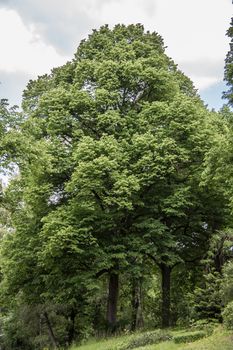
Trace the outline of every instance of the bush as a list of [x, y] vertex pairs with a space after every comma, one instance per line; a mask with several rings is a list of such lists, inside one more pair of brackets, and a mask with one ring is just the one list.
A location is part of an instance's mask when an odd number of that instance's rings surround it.
[[34, 347], [30, 325], [26, 325], [23, 321], [25, 320], [20, 320], [19, 315], [12, 313], [8, 313], [10, 314], [6, 317], [1, 316], [1, 332], [3, 333], [0, 339], [0, 345], [1, 349], [7, 350], [11, 350], [15, 349], [20, 350], [34, 350]]
[[156, 330], [156, 331], [142, 333], [133, 335], [128, 339], [124, 342], [120, 344], [116, 347], [116, 350], [128, 350], [137, 348], [152, 344], [155, 344], [164, 341], [171, 340], [172, 338], [171, 334], [168, 333], [160, 330]]
[[203, 331], [198, 331], [194, 332], [191, 332], [185, 333], [181, 335], [174, 336], [173, 339], [175, 343], [184, 343], [193, 342], [197, 340], [205, 337], [206, 335], [207, 334]]
[[[8, 312], [7, 315], [0, 315], [0, 328], [2, 336], [0, 338], [0, 349], [7, 350], [31, 350], [49, 348], [53, 345], [49, 336], [48, 325], [44, 316], [44, 309], [49, 314], [49, 318], [56, 340], [61, 347], [68, 346], [68, 332], [72, 324], [68, 316], [68, 308], [61, 305], [46, 305], [46, 310], [44, 305], [20, 305], [20, 306]], [[75, 320], [75, 335], [77, 340], [84, 338], [85, 332], [84, 334], [86, 323], [82, 320], [81, 326], [78, 325], [79, 319]], [[86, 337], [90, 336], [88, 332]]]
[[224, 267], [223, 272], [223, 278], [221, 286], [223, 297], [224, 303], [227, 303], [232, 301], [233, 299], [233, 261], [229, 261]]
[[219, 325], [219, 324], [218, 320], [214, 319], [200, 319], [191, 324], [190, 325], [193, 331], [204, 331], [208, 336], [212, 334], [217, 325]]
[[232, 330], [233, 328], [233, 301], [229, 303], [228, 303], [224, 310], [222, 314], [223, 318], [223, 322], [227, 329], [228, 329]]

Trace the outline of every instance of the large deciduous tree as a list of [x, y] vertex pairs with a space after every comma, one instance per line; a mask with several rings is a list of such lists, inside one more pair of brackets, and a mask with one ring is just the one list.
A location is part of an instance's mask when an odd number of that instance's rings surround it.
[[20, 170], [20, 176], [9, 186], [8, 195], [16, 232], [6, 237], [2, 252], [3, 291], [12, 295], [21, 292], [28, 303], [51, 301], [68, 304], [73, 316], [81, 306], [79, 300], [88, 300], [98, 285], [96, 279], [106, 272], [109, 277], [109, 293], [107, 305], [107, 321], [110, 328], [115, 328], [119, 288], [119, 278], [122, 272], [131, 271], [133, 276], [140, 278], [140, 267], [145, 257], [150, 257], [161, 267], [163, 294], [163, 327], [170, 324], [170, 274], [173, 266], [187, 255], [192, 255], [190, 245], [197, 251], [210, 235], [210, 221], [205, 205], [210, 202], [209, 196], [201, 183], [205, 155], [211, 145], [214, 129], [211, 125], [212, 117], [205, 109], [190, 81], [165, 54], [162, 38], [156, 33], [144, 32], [143, 26], [139, 25], [116, 25], [112, 31], [106, 25], [95, 31], [86, 40], [82, 41], [72, 61], [29, 83], [24, 93], [23, 108], [26, 119], [21, 127], [8, 142], [14, 151], [14, 159]]

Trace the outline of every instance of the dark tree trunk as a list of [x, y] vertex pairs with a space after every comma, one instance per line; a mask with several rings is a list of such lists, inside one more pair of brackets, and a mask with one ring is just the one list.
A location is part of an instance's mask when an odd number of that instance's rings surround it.
[[216, 271], [220, 273], [220, 274], [222, 273], [222, 269], [224, 264], [224, 260], [222, 252], [221, 251], [217, 253], [214, 258], [214, 262]]
[[46, 311], [43, 313], [45, 320], [46, 324], [48, 328], [50, 339], [52, 343], [54, 349], [58, 349], [58, 345], [54, 334], [53, 329], [48, 316], [48, 313]]
[[68, 334], [68, 345], [72, 345], [73, 341], [74, 341], [75, 333], [75, 323], [76, 311], [73, 307], [69, 315], [69, 321], [70, 325], [69, 323]]
[[42, 349], [43, 347], [41, 339], [42, 339], [42, 335], [43, 319], [44, 319], [43, 314], [39, 313], [38, 312], [39, 327], [39, 340], [40, 348]]
[[143, 327], [144, 322], [143, 318], [142, 307], [142, 280], [140, 279], [136, 279], [136, 278], [132, 280], [132, 319], [131, 330], [134, 331], [139, 328]]
[[108, 293], [107, 312], [107, 323], [110, 330], [114, 331], [115, 329], [117, 318], [117, 306], [118, 302], [119, 286], [119, 275], [116, 273], [110, 273], [109, 278], [109, 288]]
[[166, 264], [161, 263], [160, 266], [162, 277], [162, 327], [165, 328], [166, 328], [170, 326], [170, 289], [171, 271], [171, 267], [166, 265]]

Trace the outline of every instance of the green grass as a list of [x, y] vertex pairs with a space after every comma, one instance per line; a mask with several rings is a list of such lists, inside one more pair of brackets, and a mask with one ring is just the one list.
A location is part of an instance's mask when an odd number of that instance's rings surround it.
[[120, 342], [129, 337], [125, 336], [122, 336], [124, 337], [115, 337], [104, 340], [92, 340], [88, 342], [88, 343], [81, 346], [75, 347], [75, 346], [70, 349], [73, 350], [111, 350]]
[[[160, 343], [156, 345], [151, 345], [135, 348], [138, 350], [233, 350], [233, 333], [224, 330], [221, 326], [214, 331], [212, 335], [202, 339], [196, 341], [191, 343], [180, 344], [176, 344], [172, 341], [168, 341]], [[117, 345], [123, 341], [128, 339], [130, 336], [125, 336], [121, 337], [115, 337], [104, 340], [98, 341], [91, 341], [86, 344], [81, 346], [73, 347], [69, 350], [113, 350]], [[173, 335], [182, 334], [184, 331], [177, 332], [176, 330]]]
[[127, 336], [123, 336], [121, 337], [113, 337], [105, 340], [97, 341], [93, 340], [84, 345], [76, 347], [72, 347], [71, 350], [112, 350], [118, 344], [125, 339], [129, 338]]
[[[193, 343], [184, 345], [179, 349], [182, 350], [232, 350], [233, 348], [233, 334], [232, 332], [228, 332], [219, 327], [212, 335], [203, 339], [197, 341]], [[161, 350], [158, 348], [154, 348], [154, 350]], [[169, 347], [165, 350], [170, 350]]]

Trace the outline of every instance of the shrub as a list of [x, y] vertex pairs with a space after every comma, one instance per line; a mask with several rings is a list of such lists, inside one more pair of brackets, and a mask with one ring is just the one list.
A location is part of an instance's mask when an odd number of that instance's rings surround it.
[[174, 336], [173, 339], [175, 343], [184, 343], [193, 342], [206, 336], [206, 333], [203, 331], [197, 331], [195, 332], [191, 332], [185, 333], [181, 335]]
[[231, 329], [232, 331], [233, 327], [233, 301], [229, 303], [228, 303], [224, 310], [222, 314], [223, 318], [223, 322], [227, 329]]
[[200, 319], [191, 324], [190, 325], [193, 331], [204, 331], [208, 336], [212, 334], [214, 329], [219, 324], [218, 320], [214, 319]]
[[20, 350], [34, 350], [34, 345], [32, 339], [32, 333], [29, 325], [24, 324], [23, 320], [20, 320], [18, 315], [13, 313], [9, 313], [8, 317], [1, 317], [1, 332], [3, 333], [0, 339], [0, 347], [7, 350], [11, 350], [15, 349]]
[[131, 337], [124, 342], [120, 344], [116, 347], [116, 350], [128, 350], [137, 348], [152, 344], [155, 344], [164, 341], [171, 340], [172, 338], [171, 334], [168, 333], [161, 330], [157, 330], [155, 331], [147, 332], [139, 334], [132, 335]]

